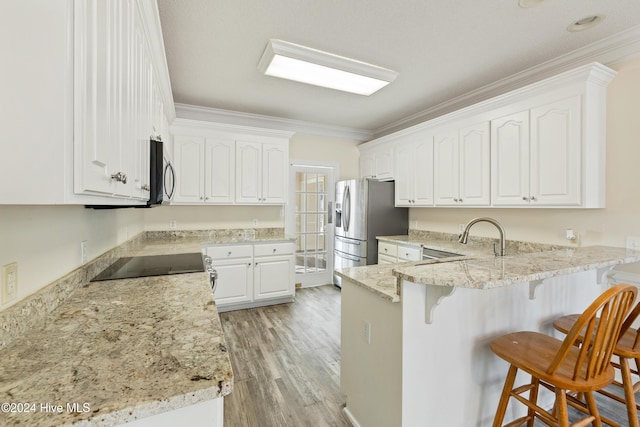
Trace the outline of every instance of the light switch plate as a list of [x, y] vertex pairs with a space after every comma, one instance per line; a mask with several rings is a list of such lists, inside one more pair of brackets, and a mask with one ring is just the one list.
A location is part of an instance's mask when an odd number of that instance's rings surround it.
[[631, 249], [640, 251], [640, 237], [627, 236], [626, 241], [626, 245], [627, 249]]

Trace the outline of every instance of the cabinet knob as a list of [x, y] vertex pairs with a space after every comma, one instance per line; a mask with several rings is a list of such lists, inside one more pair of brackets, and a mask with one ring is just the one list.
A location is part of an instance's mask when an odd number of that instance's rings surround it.
[[536, 201], [537, 200], [535, 196], [531, 196], [530, 200], [532, 201]]
[[111, 179], [122, 183], [125, 184], [127, 183], [127, 175], [122, 172], [118, 172], [116, 173], [111, 175]]
[[205, 197], [205, 201], [208, 200], [210, 199], [207, 197]]
[[463, 199], [461, 198], [457, 200], [459, 201], [457, 202], [462, 203], [463, 201]]
[[228, 256], [231, 256], [232, 252], [230, 250], [228, 253]]
[[251, 263], [246, 264], [249, 266], [250, 266], [253, 264]]
[[456, 198], [452, 199], [455, 201], [453, 202], [457, 202], [456, 203], [460, 200]]
[[150, 186], [147, 184], [146, 184], [141, 187], [142, 189], [142, 190], [146, 191], [150, 191]]
[[199, 197], [199, 200], [203, 200], [203, 197]]
[[384, 248], [384, 251], [386, 252], [389, 250], [386, 248]]
[[529, 198], [525, 196], [523, 196], [522, 199], [524, 201], [529, 201]]
[[273, 253], [276, 253], [277, 249], [274, 248], [273, 251]]

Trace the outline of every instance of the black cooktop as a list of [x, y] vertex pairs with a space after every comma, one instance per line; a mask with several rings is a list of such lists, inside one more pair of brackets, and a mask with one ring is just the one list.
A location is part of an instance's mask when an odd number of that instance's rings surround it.
[[91, 282], [117, 279], [132, 278], [166, 275], [197, 272], [203, 272], [204, 268], [202, 252], [166, 255], [127, 257], [121, 258], [92, 279]]

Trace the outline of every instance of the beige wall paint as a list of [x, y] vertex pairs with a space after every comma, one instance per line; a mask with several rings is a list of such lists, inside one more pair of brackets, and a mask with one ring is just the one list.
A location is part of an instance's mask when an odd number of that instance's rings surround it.
[[253, 228], [253, 218], [258, 220], [257, 228], [284, 227], [284, 219], [281, 215], [281, 206], [180, 206], [172, 205], [168, 206], [161, 206], [145, 210], [144, 219], [144, 230], [169, 230], [169, 221], [176, 220], [176, 229], [181, 230], [216, 229], [239, 228]]
[[322, 161], [339, 164], [339, 175], [336, 180], [354, 179], [359, 177], [359, 152], [357, 148], [361, 141], [339, 139], [326, 137], [302, 134], [297, 133], [290, 139], [290, 159], [301, 160]]
[[100, 210], [85, 209], [81, 206], [0, 206], [0, 266], [16, 261], [18, 265], [18, 295], [16, 299], [0, 307], [6, 308], [68, 273], [81, 265], [80, 241], [87, 240], [87, 253], [89, 261], [143, 231], [143, 211], [135, 209]]
[[[610, 84], [607, 90], [607, 129], [606, 194], [607, 200], [605, 209], [584, 210], [576, 209], [484, 209], [436, 208], [414, 208], [410, 210], [411, 228], [457, 233], [460, 225], [477, 216], [492, 216], [502, 223], [509, 239], [561, 244], [567, 244], [564, 230], [570, 228], [579, 234], [578, 246], [599, 245], [626, 246], [626, 236], [640, 236], [640, 192], [637, 187], [640, 182], [640, 168], [637, 163], [640, 158], [640, 58], [611, 67], [619, 73]], [[497, 236], [496, 230], [483, 224], [477, 224], [471, 234], [486, 236]], [[640, 272], [640, 267], [631, 267]]]

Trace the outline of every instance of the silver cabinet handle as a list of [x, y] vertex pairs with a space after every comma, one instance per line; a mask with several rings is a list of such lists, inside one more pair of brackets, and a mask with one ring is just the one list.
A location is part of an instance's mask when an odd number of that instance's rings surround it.
[[116, 173], [111, 175], [111, 179], [115, 180], [116, 181], [121, 182], [124, 184], [128, 183], [127, 182], [127, 175], [122, 172], [118, 172]]

